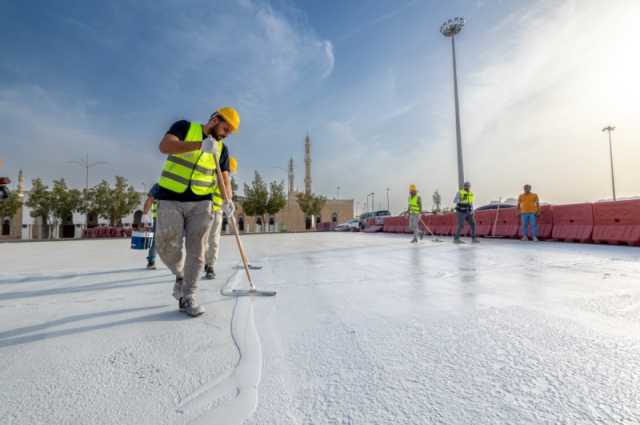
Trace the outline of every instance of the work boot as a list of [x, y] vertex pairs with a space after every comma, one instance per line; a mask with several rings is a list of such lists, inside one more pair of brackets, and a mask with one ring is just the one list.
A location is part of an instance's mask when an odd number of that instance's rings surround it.
[[183, 283], [183, 277], [181, 276], [177, 276], [175, 282], [173, 290], [173, 297], [178, 300], [180, 301], [182, 299], [183, 295], [182, 287]]
[[418, 241], [416, 237], [414, 235], [414, 238], [409, 242], [413, 243], [417, 243]]
[[458, 244], [463, 244], [464, 242], [459, 238], [454, 238], [453, 243]]
[[526, 236], [522, 236], [524, 237], [521, 237], [521, 241], [528, 241], [528, 238]]
[[155, 270], [156, 268], [155, 261], [148, 261], [148, 263], [146, 267], [149, 270]]
[[205, 265], [205, 279], [206, 279], [210, 280], [215, 279], [216, 275], [214, 271], [213, 266]]
[[180, 310], [184, 312], [188, 315], [192, 317], [196, 317], [202, 315], [206, 310], [200, 305], [198, 303], [195, 297], [192, 295], [182, 298], [181, 299], [180, 306]]
[[477, 237], [473, 237], [475, 238], [472, 238], [472, 243], [480, 243], [480, 241]]
[[538, 242], [540, 240], [536, 237], [534, 237], [532, 239], [534, 242]]
[[178, 301], [179, 305], [178, 303], [179, 311], [181, 312], [185, 312], [185, 304], [184, 297], [180, 297]]

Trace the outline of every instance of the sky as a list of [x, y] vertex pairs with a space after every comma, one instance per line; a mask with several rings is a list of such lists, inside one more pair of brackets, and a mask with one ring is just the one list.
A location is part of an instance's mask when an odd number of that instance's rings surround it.
[[31, 178], [64, 179], [73, 187], [84, 187], [84, 169], [74, 163], [88, 155], [91, 162], [105, 161], [90, 169], [90, 186], [119, 174], [142, 191], [158, 179], [164, 160], [157, 144], [174, 121], [184, 119], [203, 122], [220, 106], [235, 106], [241, 115], [241, 128], [225, 142], [239, 163], [238, 183], [250, 183], [256, 169], [267, 180], [285, 180], [288, 160], [294, 158], [297, 189], [304, 188], [304, 136], [311, 135], [313, 192], [339, 198], [354, 198], [359, 213], [369, 193], [374, 192], [375, 208], [386, 208], [387, 187], [392, 212], [405, 210], [409, 184], [417, 183], [427, 209], [437, 188], [446, 204], [452, 200], [457, 186], [456, 141], [450, 40], [438, 33], [441, 22], [460, 15], [467, 21], [456, 42], [465, 179], [470, 180], [479, 203], [516, 196], [524, 183], [532, 184], [542, 201], [556, 203], [595, 201], [612, 197], [608, 138], [602, 127], [615, 124], [613, 139], [617, 197], [639, 196], [640, 168], [640, 55], [635, 54], [640, 36], [640, 2], [633, 0], [428, 1], [424, 0], [331, 1], [255, 0], [202, 1], [63, 1], [0, 2], [0, 128], [1, 174], [15, 179], [22, 168], [29, 188]]

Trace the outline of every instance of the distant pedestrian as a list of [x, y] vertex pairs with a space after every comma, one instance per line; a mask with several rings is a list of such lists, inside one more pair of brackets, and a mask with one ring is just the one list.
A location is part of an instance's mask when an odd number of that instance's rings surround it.
[[471, 186], [470, 182], [465, 182], [462, 189], [457, 192], [455, 196], [454, 201], [457, 219], [457, 227], [454, 238], [454, 243], [462, 243], [460, 236], [462, 230], [465, 222], [469, 223], [471, 230], [472, 242], [476, 243], [480, 242], [476, 236], [476, 225], [473, 213], [474, 211], [474, 203], [475, 197], [474, 193], [470, 190]]
[[517, 208], [521, 218], [522, 227], [521, 230], [522, 236], [521, 240], [526, 241], [528, 240], [528, 236], [529, 224], [531, 227], [531, 231], [530, 235], [533, 241], [538, 241], [537, 234], [537, 218], [540, 214], [540, 207], [538, 195], [531, 192], [532, 187], [527, 183], [524, 187], [524, 193], [519, 196], [518, 201]]
[[153, 185], [148, 193], [143, 210], [143, 226], [150, 222], [153, 234], [147, 257], [147, 269], [154, 270], [156, 269], [155, 261], [156, 253], [156, 248], [155, 243], [156, 239], [157, 219], [157, 198], [160, 188], [158, 183]]
[[417, 191], [417, 187], [415, 184], [411, 184], [409, 188], [408, 208], [409, 220], [409, 225], [411, 230], [413, 230], [413, 238], [410, 243], [418, 243], [418, 236], [421, 240], [423, 238], [423, 234], [419, 226], [420, 216], [422, 212], [422, 207], [421, 198]]

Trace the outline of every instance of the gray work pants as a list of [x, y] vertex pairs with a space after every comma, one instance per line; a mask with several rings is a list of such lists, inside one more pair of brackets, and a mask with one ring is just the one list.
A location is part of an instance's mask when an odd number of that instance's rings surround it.
[[423, 233], [420, 229], [420, 215], [418, 214], [410, 214], [409, 217], [409, 226], [412, 231], [413, 231], [414, 237], [416, 240]]
[[476, 225], [474, 217], [473, 212], [456, 212], [457, 218], [457, 228], [455, 234], [455, 239], [459, 239], [462, 230], [464, 226], [465, 221], [469, 223], [471, 230], [471, 234], [472, 238], [476, 238]]
[[206, 265], [214, 266], [217, 261], [220, 243], [222, 226], [223, 216], [222, 211], [213, 212], [213, 220], [211, 228], [208, 239], [208, 248], [206, 254]]
[[[183, 276], [182, 293], [184, 297], [190, 297], [195, 293], [201, 271], [203, 267], [207, 239], [212, 220], [211, 201], [185, 202], [159, 200], [158, 205], [158, 215], [156, 244], [159, 257], [176, 276]], [[185, 249], [183, 251], [183, 237]]]

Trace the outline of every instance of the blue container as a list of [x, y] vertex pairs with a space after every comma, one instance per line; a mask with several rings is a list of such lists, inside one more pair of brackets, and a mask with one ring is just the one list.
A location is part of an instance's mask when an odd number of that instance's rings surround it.
[[133, 232], [131, 240], [131, 249], [142, 250], [149, 249], [153, 238], [153, 232]]

